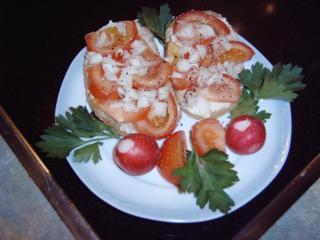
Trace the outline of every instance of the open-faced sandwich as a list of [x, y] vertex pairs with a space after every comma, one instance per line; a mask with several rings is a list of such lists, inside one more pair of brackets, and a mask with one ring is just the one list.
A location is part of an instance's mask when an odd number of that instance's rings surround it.
[[218, 117], [230, 111], [239, 101], [242, 91], [242, 86], [236, 78], [243, 68], [243, 63], [251, 58], [254, 54], [253, 50], [243, 42], [237, 40], [237, 35], [229, 23], [221, 15], [211, 11], [198, 11], [192, 10], [183, 13], [176, 17], [166, 32], [166, 52], [165, 61], [169, 63], [174, 68], [171, 76], [173, 86], [176, 91], [177, 98], [182, 110], [192, 117], [198, 119], [202, 119], [210, 117]]
[[170, 78], [172, 72], [170, 64], [163, 61], [160, 56], [152, 34], [147, 28], [143, 27], [136, 21], [110, 22], [106, 25], [97, 31], [86, 34], [85, 37], [87, 48], [84, 65], [84, 71], [87, 95], [88, 102], [98, 118], [117, 129], [121, 134], [125, 134], [139, 132], [153, 137], [158, 139], [163, 138], [170, 134], [175, 128], [180, 117], [180, 111], [176, 101]]

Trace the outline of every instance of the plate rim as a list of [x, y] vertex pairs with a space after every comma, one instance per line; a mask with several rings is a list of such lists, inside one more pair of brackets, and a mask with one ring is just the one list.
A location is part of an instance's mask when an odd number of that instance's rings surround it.
[[[107, 200], [93, 187], [91, 186], [90, 181], [81, 176], [81, 172], [76, 169], [72, 161], [68, 155], [67, 159], [69, 164], [77, 176], [88, 189], [103, 201], [108, 204], [122, 212], [138, 217], [149, 220], [165, 222], [170, 223], [190, 223], [201, 222], [205, 221], [212, 220], [226, 216], [219, 212], [218, 216], [212, 217], [215, 215], [213, 214], [206, 217], [190, 219], [183, 219], [175, 218], [177, 219], [163, 217], [153, 216], [146, 215], [136, 211], [134, 211], [129, 208], [124, 208], [120, 206], [114, 201], [109, 199]], [[250, 195], [254, 195], [253, 196], [245, 200], [240, 204], [236, 204], [232, 208], [228, 214], [230, 214], [238, 209], [239, 209], [259, 195], [260, 193], [272, 183], [279, 173], [283, 167], [287, 159], [290, 150], [292, 133], [292, 119], [291, 108], [290, 103], [284, 102], [282, 105], [282, 110], [286, 113], [285, 117], [288, 119], [285, 138], [285, 148], [281, 150], [281, 159], [279, 159], [280, 164], [277, 169], [273, 171], [270, 174], [266, 184], [258, 188], [255, 192]], [[60, 87], [55, 109], [55, 116], [61, 113], [60, 109], [63, 101], [62, 97], [61, 92], [63, 88], [65, 80], [72, 70], [70, 70], [76, 63], [77, 60], [83, 56], [87, 48], [83, 47], [73, 59], [68, 68], [62, 82]], [[239, 40], [243, 41], [247, 44], [254, 49], [255, 55], [259, 55], [267, 65], [266, 67], [270, 68], [273, 66], [266, 57], [257, 49], [249, 42], [244, 38], [238, 34]], [[86, 101], [86, 106], [90, 108], [90, 107]]]

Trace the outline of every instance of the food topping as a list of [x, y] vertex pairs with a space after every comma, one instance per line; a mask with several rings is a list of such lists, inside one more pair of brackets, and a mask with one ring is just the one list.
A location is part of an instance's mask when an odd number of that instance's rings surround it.
[[172, 175], [175, 170], [182, 167], [186, 164], [187, 158], [186, 141], [186, 137], [184, 131], [179, 131], [172, 134], [166, 139], [161, 148], [159, 160], [157, 164], [158, 171], [160, 172], [161, 176], [165, 178], [169, 182], [173, 184], [178, 186], [180, 183], [180, 177]]
[[[241, 94], [241, 85], [236, 78], [243, 68], [243, 62], [251, 59], [254, 54], [253, 50], [245, 44], [237, 40], [236, 35], [232, 28], [223, 17], [213, 12], [199, 11], [192, 10], [179, 15], [175, 20], [172, 29], [167, 30], [167, 56], [166, 60], [173, 66], [173, 71], [171, 76], [174, 87], [176, 91], [183, 91], [183, 94], [177, 93], [178, 100], [182, 107], [196, 117], [205, 118], [209, 116], [213, 113], [223, 113], [235, 103], [239, 101]], [[209, 103], [201, 105], [207, 110], [198, 111], [195, 103], [201, 103], [207, 100]], [[225, 74], [235, 79], [231, 81], [225, 79]], [[229, 103], [229, 105], [221, 105], [220, 102]], [[200, 94], [204, 88], [204, 94]]]
[[[177, 123], [178, 117], [168, 117], [169, 112], [176, 112], [176, 110], [170, 111], [169, 107], [176, 104], [174, 99], [169, 104], [169, 93], [172, 86], [170, 82], [170, 77], [172, 73], [172, 69], [170, 65], [162, 60], [159, 55], [153, 48], [146, 31], [134, 21], [127, 21], [116, 23], [111, 22], [106, 26], [94, 33], [90, 33], [85, 37], [87, 45], [88, 51], [85, 58], [86, 66], [85, 70], [87, 75], [87, 88], [89, 97], [97, 107], [116, 121], [120, 123], [129, 123], [144, 120], [148, 122], [146, 118], [151, 119], [156, 119], [161, 118], [164, 120], [169, 119], [175, 121], [169, 124], [172, 131]], [[126, 35], [130, 33], [135, 33], [134, 37]], [[139, 30], [142, 34], [137, 34], [134, 29]], [[132, 124], [133, 128], [142, 124]], [[159, 123], [155, 125], [159, 128]]]

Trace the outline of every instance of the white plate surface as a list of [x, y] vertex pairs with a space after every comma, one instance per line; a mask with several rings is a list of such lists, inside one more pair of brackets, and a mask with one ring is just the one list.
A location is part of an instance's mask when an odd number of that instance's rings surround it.
[[[96, 195], [107, 203], [122, 211], [135, 216], [158, 221], [186, 223], [210, 220], [223, 216], [219, 211], [213, 212], [207, 207], [200, 209], [196, 204], [196, 200], [192, 194], [179, 193], [176, 188], [165, 181], [155, 169], [145, 175], [136, 177], [130, 176], [121, 171], [113, 162], [112, 153], [116, 140], [107, 140], [101, 148], [102, 160], [98, 164], [88, 163], [74, 163], [69, 155], [67, 159], [72, 168], [85, 185]], [[227, 150], [229, 160], [233, 163], [240, 179], [236, 184], [226, 190], [236, 204], [231, 211], [239, 208], [259, 194], [275, 177], [283, 166], [288, 154], [291, 138], [291, 113], [289, 103], [280, 101], [266, 100], [260, 102], [260, 108], [270, 112], [273, 116], [266, 122], [267, 136], [266, 142], [261, 150], [254, 154], [243, 156], [237, 155]], [[86, 100], [83, 73], [84, 48], [78, 54], [72, 62], [64, 78], [58, 97], [55, 114], [64, 114], [69, 108], [84, 105], [90, 108]], [[245, 64], [246, 69], [257, 61], [271, 69], [271, 64], [258, 50], [244, 39], [240, 37], [242, 41], [246, 42], [255, 52], [253, 59]], [[196, 122], [182, 113], [181, 123], [176, 130], [184, 129], [188, 136], [190, 127]], [[219, 119], [224, 124], [229, 122], [226, 115]]]

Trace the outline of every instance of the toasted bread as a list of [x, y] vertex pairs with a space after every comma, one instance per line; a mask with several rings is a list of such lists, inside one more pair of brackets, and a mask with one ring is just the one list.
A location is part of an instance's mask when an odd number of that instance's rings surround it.
[[[199, 120], [210, 117], [218, 117], [227, 113], [233, 109], [237, 104], [240, 98], [239, 89], [234, 92], [237, 94], [237, 101], [230, 101], [223, 99], [217, 102], [210, 100], [207, 105], [209, 109], [208, 111], [195, 111], [197, 106], [192, 105], [188, 99], [190, 94], [192, 97], [199, 92], [199, 88], [209, 88], [209, 84], [224, 83], [223, 76], [225, 73], [236, 80], [238, 74], [243, 68], [243, 59], [231, 61], [219, 62], [216, 57], [217, 53], [214, 44], [217, 39], [222, 40], [221, 48], [222, 53], [228, 51], [230, 47], [230, 43], [238, 42], [236, 33], [226, 19], [219, 14], [212, 11], [197, 11], [191, 10], [180, 15], [173, 21], [166, 31], [166, 39], [165, 60], [169, 62], [173, 67], [172, 81], [175, 88], [178, 101], [181, 108], [185, 113], [191, 117]], [[200, 79], [200, 74], [208, 68], [212, 70], [207, 82]], [[194, 70], [193, 75], [189, 75], [190, 68]], [[253, 53], [249, 52], [251, 58]], [[175, 85], [176, 81], [180, 85]], [[184, 50], [188, 48], [192, 50]], [[209, 50], [211, 46], [211, 53]]]
[[[111, 29], [108, 30], [108, 25], [98, 30], [97, 33], [89, 33], [95, 36], [94, 42], [97, 46], [90, 46], [91, 42], [86, 39], [87, 45], [87, 51], [84, 62], [84, 74], [87, 99], [89, 104], [97, 117], [107, 124], [113, 127], [122, 135], [130, 133], [138, 132], [134, 124], [135, 121], [140, 121], [150, 115], [151, 109], [157, 108], [157, 114], [163, 114], [163, 104], [167, 101], [164, 96], [160, 97], [160, 91], [169, 93], [173, 93], [172, 85], [169, 80], [171, 73], [171, 69], [167, 63], [162, 60], [152, 34], [147, 28], [142, 26], [136, 21], [131, 21], [130, 25], [134, 22], [137, 31], [136, 36], [130, 43], [126, 45], [119, 43], [122, 48], [117, 47], [116, 51], [110, 51], [103, 48], [100, 54], [101, 43], [99, 46], [100, 37], [106, 42], [106, 37], [102, 35], [99, 31], [105, 31], [108, 38], [109, 31], [116, 36], [110, 39], [117, 41], [117, 30]], [[161, 74], [161, 78], [165, 80], [166, 76], [168, 80], [162, 82], [155, 86], [151, 86], [144, 87], [140, 82], [137, 89], [133, 83], [136, 76], [145, 76], [148, 74], [154, 74], [156, 79], [157, 74]], [[95, 94], [96, 89], [92, 88], [91, 78], [88, 74], [88, 69], [97, 64], [102, 65], [103, 73], [101, 77], [101, 83], [97, 83], [103, 92], [99, 95]], [[121, 117], [115, 112], [119, 110], [114, 107], [115, 111], [106, 111], [106, 103], [109, 107], [115, 102], [123, 105], [130, 106], [124, 101], [129, 101], [129, 103], [134, 105], [133, 109], [125, 110], [121, 110]], [[117, 62], [114, 69], [105, 69], [103, 64], [105, 60]], [[150, 110], [147, 116], [143, 111], [140, 115], [135, 112], [149, 107], [147, 106], [140, 107], [139, 104], [146, 104], [145, 101], [148, 102]], [[105, 91], [104, 83], [114, 84], [116, 88], [111, 88]], [[115, 99], [110, 99], [109, 94], [110, 89], [115, 93]], [[126, 95], [129, 90], [136, 95], [130, 96]], [[130, 114], [136, 116], [133, 114], [139, 115], [131, 121]], [[148, 99], [142, 101], [148, 94], [153, 96]], [[112, 23], [110, 27], [117, 27], [117, 23]], [[180, 117], [180, 108], [177, 106], [178, 111], [177, 116]], [[160, 69], [169, 72], [159, 73]], [[159, 69], [155, 63], [162, 64]], [[129, 71], [135, 71], [134, 75]], [[126, 78], [125, 74], [131, 76]], [[110, 48], [107, 42], [105, 45]], [[175, 98], [174, 105], [177, 105]], [[111, 78], [107, 80], [109, 74]], [[156, 114], [154, 110], [152, 114]], [[119, 36], [120, 41], [122, 36]]]

